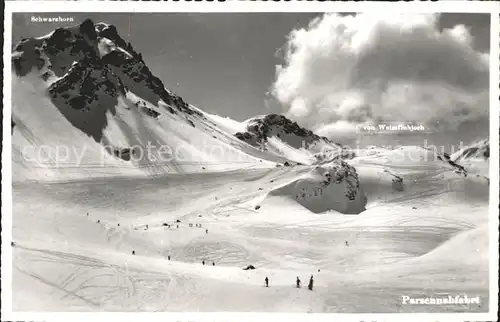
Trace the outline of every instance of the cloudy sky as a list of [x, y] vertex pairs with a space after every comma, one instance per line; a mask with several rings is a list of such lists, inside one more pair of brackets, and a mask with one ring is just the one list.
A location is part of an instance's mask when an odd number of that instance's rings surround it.
[[[282, 113], [322, 135], [345, 140], [353, 139], [355, 124], [369, 122], [406, 122], [411, 121], [443, 134], [443, 140], [470, 140], [487, 135], [488, 94], [489, 82], [488, 65], [490, 17], [482, 14], [402, 15], [375, 16], [368, 14], [348, 15], [303, 13], [197, 14], [132, 13], [128, 14], [58, 14], [73, 17], [77, 23], [89, 17], [96, 22], [103, 21], [116, 25], [122, 37], [133, 44], [156, 75], [170, 88], [181, 95], [186, 101], [212, 113], [230, 117], [240, 121], [259, 114]], [[31, 14], [18, 14], [13, 17], [13, 42], [25, 37], [42, 35], [65, 24], [30, 23]]]

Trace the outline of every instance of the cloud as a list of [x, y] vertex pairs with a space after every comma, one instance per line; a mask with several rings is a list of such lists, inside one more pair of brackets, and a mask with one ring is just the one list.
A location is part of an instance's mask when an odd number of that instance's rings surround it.
[[356, 126], [352, 123], [344, 120], [340, 120], [332, 123], [326, 124], [321, 124], [315, 132], [319, 135], [327, 137], [334, 138], [337, 140], [346, 140], [351, 138], [357, 131]]
[[438, 26], [439, 15], [407, 15], [390, 13], [386, 16], [367, 14], [341, 16], [336, 14], [326, 14], [311, 21], [308, 27], [291, 31], [283, 53], [284, 63], [276, 67], [276, 79], [271, 91], [278, 101], [288, 108], [287, 115], [305, 126], [330, 135], [339, 135], [344, 129], [348, 135], [357, 124], [368, 122], [412, 122], [424, 124], [429, 128], [434, 124], [451, 128], [467, 121], [487, 116], [489, 104], [489, 54], [476, 51], [473, 47], [473, 38], [466, 26], [458, 25], [450, 29], [440, 30]]

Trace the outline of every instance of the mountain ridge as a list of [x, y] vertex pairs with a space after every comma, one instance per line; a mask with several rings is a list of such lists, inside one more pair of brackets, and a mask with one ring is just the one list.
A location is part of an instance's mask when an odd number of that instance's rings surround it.
[[452, 154], [450, 157], [453, 161], [458, 162], [470, 159], [480, 159], [489, 160], [490, 154], [490, 143], [489, 139], [483, 139], [475, 142]]
[[[38, 81], [38, 87], [45, 90], [51, 103], [70, 124], [95, 142], [92, 148], [96, 153], [88, 157], [87, 164], [94, 164], [100, 160], [105, 160], [116, 167], [123, 167], [123, 162], [141, 173], [145, 168], [148, 176], [175, 172], [212, 171], [230, 163], [234, 166], [267, 167], [299, 165], [321, 165], [327, 168], [345, 168], [344, 160], [352, 160], [358, 153], [302, 127], [282, 115], [274, 114], [257, 116], [240, 123], [213, 116], [188, 103], [165, 87], [162, 81], [156, 77], [146, 64], [141, 54], [120, 36], [115, 26], [87, 19], [78, 25], [64, 28], [58, 28], [43, 37], [22, 39], [14, 48], [12, 63], [18, 78], [22, 80], [32, 74]], [[164, 146], [187, 149], [186, 159], [159, 162]], [[14, 134], [20, 120], [16, 115], [23, 111], [26, 120], [32, 113], [23, 101], [13, 112], [12, 127]], [[74, 133], [68, 134], [67, 141], [69, 145], [79, 145], [86, 149], [89, 143]], [[45, 141], [44, 135], [25, 134], [22, 142]], [[438, 155], [436, 157], [465, 175], [463, 167]], [[38, 118], [30, 125], [22, 125], [24, 130], [43, 125]], [[146, 157], [143, 153], [150, 143], [159, 144]], [[231, 155], [214, 155], [213, 150], [220, 148]], [[19, 158], [24, 143], [20, 143], [14, 150]], [[47, 105], [45, 113], [54, 113], [53, 107]], [[58, 115], [54, 114], [51, 121], [60, 122]], [[135, 160], [136, 155], [141, 155], [143, 159]], [[70, 131], [71, 127], [60, 125]], [[54, 138], [54, 133], [49, 133], [50, 138]], [[21, 164], [21, 168], [26, 168], [27, 164]], [[204, 151], [208, 146], [212, 151]], [[101, 156], [105, 150], [106, 157]], [[56, 137], [55, 142], [62, 140]]]
[[[121, 38], [115, 26], [101, 22], [95, 23], [87, 18], [81, 24], [63, 28], [57, 28], [52, 32], [42, 37], [23, 38], [14, 48], [12, 59], [13, 68], [19, 78], [25, 77], [34, 70], [39, 72], [41, 79], [48, 84], [48, 93], [52, 102], [73, 125], [99, 143], [103, 138], [103, 133], [108, 123], [107, 113], [115, 114], [115, 108], [120, 98], [132, 93], [141, 98], [133, 104], [144, 110], [146, 114], [154, 118], [159, 118], [165, 112], [175, 115], [179, 114], [189, 126], [195, 127], [194, 117], [210, 122], [204, 112], [184, 101], [181, 97], [167, 89], [161, 80], [153, 74], [144, 61], [141, 54], [136, 51], [130, 43]], [[279, 147], [267, 154], [272, 161], [282, 160], [282, 164], [289, 160], [299, 163], [314, 163], [324, 159], [321, 149], [325, 144], [330, 152], [342, 147], [340, 144], [334, 143], [324, 137], [320, 137], [309, 130], [302, 128], [282, 115], [270, 114], [261, 119], [257, 117], [246, 123], [250, 132], [236, 132], [230, 134], [255, 148], [260, 148], [245, 138], [249, 135], [258, 135], [258, 140], [267, 142], [270, 135], [286, 135], [289, 139], [279, 143]], [[292, 151], [299, 159], [290, 160], [281, 149], [290, 150], [290, 145], [293, 150], [304, 148], [299, 154]], [[304, 151], [318, 143], [324, 144], [313, 151]], [[258, 122], [266, 133], [256, 131]], [[92, 115], [76, 114], [73, 110], [90, 113]], [[275, 126], [279, 127], [279, 132], [273, 133]], [[153, 106], [146, 106], [146, 101]]]

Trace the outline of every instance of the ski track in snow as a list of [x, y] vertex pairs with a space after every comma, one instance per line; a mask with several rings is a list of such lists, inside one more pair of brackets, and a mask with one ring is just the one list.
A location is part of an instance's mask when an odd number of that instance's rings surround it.
[[[216, 311], [379, 313], [398, 312], [488, 312], [488, 182], [481, 175], [488, 174], [487, 162], [474, 162], [475, 173], [466, 177], [445, 161], [428, 161], [429, 151], [414, 147], [396, 151], [372, 149], [346, 161], [339, 169], [356, 168], [343, 178], [325, 182], [324, 174], [333, 169], [335, 153], [321, 161], [321, 144], [333, 146], [331, 142], [313, 143], [311, 150], [297, 147], [304, 137], [286, 130], [286, 135], [268, 137], [266, 149], [259, 149], [235, 137], [235, 132], [245, 132], [248, 124], [208, 114], [191, 105], [190, 115], [161, 101], [147, 102], [130, 91], [116, 99], [116, 105], [99, 116], [102, 107], [84, 113], [64, 104], [56, 106], [47, 94], [47, 88], [60, 78], [40, 79], [46, 68], [21, 77], [13, 77], [13, 208], [13, 311]], [[144, 147], [147, 142], [182, 150], [177, 157], [169, 161], [147, 158], [136, 161], [126, 161], [103, 149], [104, 143], [118, 149], [136, 145]], [[463, 295], [481, 296], [481, 306], [401, 306], [401, 296]], [[44, 146], [76, 147], [76, 152], [84, 152], [80, 161], [74, 153], [62, 162], [49, 155], [43, 161], [26, 159], [23, 148]], [[347, 210], [367, 208], [359, 214], [345, 215], [333, 210], [315, 213], [311, 205], [333, 205], [337, 202]], [[117, 72], [133, 89], [146, 94], [152, 91], [141, 81], [134, 82]], [[314, 291], [294, 288], [297, 275], [305, 287], [312, 273], [315, 281]], [[417, 161], [396, 158], [401, 150], [418, 155]], [[63, 95], [77, 95], [80, 86], [71, 85]], [[347, 192], [357, 192], [351, 204], [343, 194], [348, 183]], [[105, 51], [116, 45], [104, 37]], [[134, 73], [143, 70], [142, 62], [132, 66]], [[207, 152], [206, 147], [223, 149], [224, 153]], [[270, 288], [263, 287], [266, 275], [270, 281]], [[254, 265], [256, 270], [242, 270], [249, 265]], [[275, 123], [270, 130], [282, 131]], [[394, 178], [403, 178], [400, 187]], [[321, 165], [312, 164], [317, 156]]]
[[[424, 262], [438, 246], [446, 247], [448, 241], [473, 229], [487, 218], [486, 205], [475, 207], [450, 196], [437, 204], [431, 202], [439, 189], [433, 188], [431, 181], [419, 191], [381, 202], [359, 215], [343, 215], [336, 213], [313, 214], [278, 197], [266, 198], [258, 212], [245, 203], [257, 198], [276, 186], [284, 184], [297, 175], [294, 168], [241, 173], [236, 176], [221, 174], [190, 176], [182, 187], [182, 179], [130, 180], [77, 181], [61, 183], [15, 184], [14, 189], [14, 238], [17, 244], [14, 250], [14, 310], [49, 310], [55, 307], [60, 310], [119, 311], [236, 311], [242, 310], [316, 312], [393, 312], [430, 311], [426, 308], [397, 305], [401, 294], [431, 294], [436, 291], [453, 294], [457, 290], [487, 298], [487, 265], [460, 268], [459, 263], [438, 262], [420, 272], [419, 259]], [[293, 288], [295, 275], [306, 281], [310, 273], [315, 275], [315, 291]], [[39, 295], [38, 300], [27, 305], [23, 300], [25, 283], [44, 284], [29, 291]], [[424, 270], [431, 270], [438, 280], [430, 283]], [[270, 276], [271, 288], [262, 288], [264, 276]], [[456, 254], [465, 262], [476, 254]], [[434, 173], [420, 174], [421, 180], [435, 177]], [[257, 270], [243, 271], [243, 267], [251, 263]], [[202, 227], [188, 227], [189, 223], [201, 223]], [[172, 229], [162, 226], [163, 221], [172, 224]], [[103, 193], [103, 189], [114, 192], [111, 196]], [[450, 311], [460, 311], [455, 307], [449, 307]], [[453, 283], [453, 279], [461, 279], [460, 283]], [[137, 255], [130, 255], [133, 248]]]

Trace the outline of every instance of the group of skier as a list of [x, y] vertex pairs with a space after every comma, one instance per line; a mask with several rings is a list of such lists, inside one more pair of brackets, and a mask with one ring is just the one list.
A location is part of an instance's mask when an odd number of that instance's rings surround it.
[[[309, 280], [308, 289], [312, 291], [313, 290], [314, 280], [313, 276], [312, 274]], [[299, 288], [302, 286], [300, 278], [297, 275], [296, 282], [296, 287]], [[265, 286], [268, 287], [269, 287], [269, 279], [266, 275], [265, 280]], [[344, 244], [347, 248], [349, 246], [349, 242], [346, 240]], [[318, 271], [319, 272], [320, 272], [319, 268]]]
[[[165, 226], [169, 228], [172, 228], [173, 224], [164, 223], [163, 226]], [[200, 228], [202, 227], [202, 224], [196, 222], [195, 227]], [[148, 230], [149, 229], [149, 225], [147, 223], [144, 228], [144, 230]], [[99, 225], [101, 223], [100, 219], [96, 221]], [[193, 224], [191, 223], [188, 224], [189, 227], [193, 227]], [[208, 234], [208, 229], [205, 229], [205, 233]], [[176, 228], [179, 228], [179, 226], [180, 225], [176, 224]], [[89, 215], [88, 211], [86, 214], [87, 218]], [[116, 225], [119, 227], [120, 226], [120, 222]], [[181, 221], [179, 220], [175, 221], [178, 223]], [[136, 229], [138, 228], [133, 228]]]
[[[313, 289], [314, 280], [313, 275], [311, 275], [309, 280], [308, 289], [312, 291]], [[296, 286], [297, 288], [301, 288], [302, 285], [301, 282], [300, 278], [297, 276], [296, 281]], [[269, 279], [266, 275], [265, 280], [265, 286], [268, 287], [269, 287]]]
[[[162, 226], [164, 226], [168, 228], [173, 228], [175, 226], [177, 228], [179, 228], [179, 226], [180, 225], [176, 224], [163, 223]], [[193, 226], [193, 224], [189, 222], [188, 227], [196, 227], [200, 228], [203, 226], [200, 224], [194, 224], [197, 226]], [[144, 230], [148, 230], [149, 229], [149, 225], [146, 224]], [[205, 231], [208, 235], [208, 229], [205, 229]], [[98, 223], [100, 223], [100, 220], [98, 220]], [[119, 223], [118, 226], [120, 225]], [[137, 229], [136, 227], [135, 229]]]
[[[309, 281], [308, 285], [308, 289], [312, 291], [313, 290], [314, 280], [313, 275], [311, 275]], [[301, 289], [302, 283], [299, 277], [297, 275], [296, 280], [296, 287]], [[265, 280], [265, 286], [269, 288], [269, 279], [266, 275]], [[203, 226], [200, 224], [196, 224], [196, 228], [197, 227], [201, 228]], [[345, 240], [345, 246], [349, 246], [349, 242]], [[204, 261], [206, 260], [202, 260], [202, 265], [209, 264]], [[189, 227], [193, 227], [193, 223], [188, 223]], [[169, 262], [171, 260], [171, 256], [169, 255], [168, 254], [168, 258]], [[135, 250], [133, 250], [131, 255], [135, 255]], [[168, 224], [164, 224], [164, 225], [169, 227], [172, 225]], [[215, 262], [212, 262], [212, 266], [215, 266]], [[206, 229], [205, 232], [208, 233], [208, 229]], [[14, 243], [11, 243], [11, 246], [14, 246]], [[148, 229], [148, 225], [146, 225], [146, 229]], [[100, 223], [100, 220], [98, 220], [97, 223]], [[178, 224], [176, 228], [179, 228]], [[87, 215], [88, 217], [88, 212]]]
[[[206, 261], [205, 263], [205, 260], [202, 260], [202, 265], [205, 265]], [[212, 262], [212, 266], [215, 266], [215, 262]], [[208, 263], [207, 262], [207, 264], [208, 264]]]
[[[208, 264], [209, 263], [204, 260], [202, 260], [202, 265], [203, 265], [207, 264], [208, 266]], [[171, 259], [171, 255], [168, 255], [167, 258], [169, 262]], [[132, 255], [135, 255], [135, 250], [132, 250]], [[212, 265], [213, 266], [215, 266], [215, 262], [213, 260]]]

